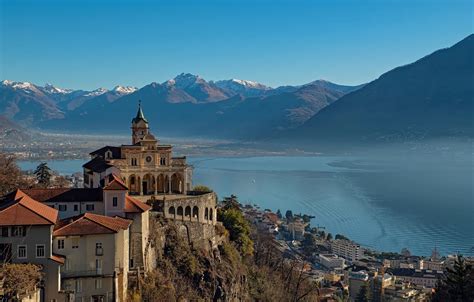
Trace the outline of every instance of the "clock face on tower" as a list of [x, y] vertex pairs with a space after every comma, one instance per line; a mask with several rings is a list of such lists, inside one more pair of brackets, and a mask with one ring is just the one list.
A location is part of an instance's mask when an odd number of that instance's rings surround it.
[[152, 157], [151, 156], [147, 156], [145, 159], [147, 163], [151, 163], [152, 161]]

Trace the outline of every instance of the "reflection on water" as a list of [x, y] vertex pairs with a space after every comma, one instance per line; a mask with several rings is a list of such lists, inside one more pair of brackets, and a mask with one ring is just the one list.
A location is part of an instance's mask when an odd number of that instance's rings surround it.
[[[399, 251], [405, 246], [418, 255], [429, 255], [435, 246], [444, 254], [459, 252], [472, 256], [474, 244], [474, 226], [471, 218], [474, 209], [472, 194], [473, 183], [471, 153], [469, 159], [441, 160], [439, 156], [425, 156], [416, 159], [405, 156], [393, 158], [364, 157], [331, 157], [327, 156], [307, 157], [262, 157], [240, 158], [193, 158], [189, 161], [195, 166], [194, 177], [194, 184], [204, 184], [213, 188], [221, 197], [236, 193], [242, 203], [256, 203], [265, 208], [288, 210], [314, 215], [313, 225], [323, 226], [334, 235], [341, 233], [366, 246], [389, 251]], [[70, 173], [81, 170], [82, 161], [59, 161], [50, 163], [51, 167], [63, 173]], [[22, 162], [21, 167], [25, 169], [33, 169], [37, 163]]]

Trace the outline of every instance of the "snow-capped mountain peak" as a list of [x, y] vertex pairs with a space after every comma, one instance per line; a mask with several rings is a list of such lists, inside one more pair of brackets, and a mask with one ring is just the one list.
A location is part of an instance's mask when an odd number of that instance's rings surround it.
[[135, 92], [138, 88], [130, 86], [122, 86], [118, 85], [114, 87], [112, 91], [113, 91], [120, 94], [129, 94]]
[[235, 79], [226, 80], [222, 80], [214, 82], [213, 83], [217, 86], [223, 89], [238, 90], [252, 89], [261, 90], [271, 90], [272, 88], [268, 86], [253, 81], [236, 79], [234, 78]]
[[174, 78], [167, 81], [164, 84], [168, 86], [175, 86], [182, 89], [200, 83], [205, 83], [205, 80], [200, 77], [197, 75], [192, 74], [188, 73], [181, 73]]
[[44, 87], [41, 89], [45, 92], [52, 94], [67, 94], [73, 92], [73, 90], [71, 89], [66, 89], [60, 88], [48, 83], [46, 83]]
[[99, 88], [97, 89], [92, 91], [84, 95], [84, 96], [88, 97], [92, 97], [101, 95], [107, 92], [108, 92], [108, 90], [104, 88]]
[[3, 86], [8, 86], [13, 88], [16, 89], [31, 90], [37, 88], [32, 83], [28, 82], [18, 82], [7, 80], [3, 80], [2, 83]]

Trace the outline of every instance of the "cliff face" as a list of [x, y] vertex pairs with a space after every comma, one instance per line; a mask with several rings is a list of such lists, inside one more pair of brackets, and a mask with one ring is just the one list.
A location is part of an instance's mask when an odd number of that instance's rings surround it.
[[[150, 228], [152, 232], [152, 246], [156, 255], [157, 269], [139, 278], [138, 282], [131, 285], [135, 288], [130, 294], [132, 301], [193, 301], [197, 300], [212, 301], [249, 301], [245, 275], [246, 271], [241, 264], [240, 256], [236, 249], [231, 245], [226, 236], [226, 230], [220, 225], [215, 226], [209, 225], [204, 226], [214, 230], [206, 229], [203, 233], [208, 235], [208, 238], [192, 238], [186, 230], [194, 226], [186, 226], [182, 223], [168, 220], [155, 216], [151, 221]], [[201, 229], [203, 226], [195, 226]]]
[[[156, 269], [140, 276], [130, 287], [130, 301], [241, 301], [317, 301], [318, 284], [314, 283], [305, 274], [304, 270], [306, 263], [285, 258], [275, 243], [273, 236], [264, 231], [257, 231], [244, 217], [238, 206], [231, 204], [218, 209], [218, 220], [222, 222], [213, 226], [213, 236], [208, 238], [200, 238], [196, 241], [191, 240], [181, 223], [158, 216], [151, 219], [150, 230], [152, 230], [151, 245], [156, 253]], [[208, 242], [207, 246], [202, 244], [203, 239]]]

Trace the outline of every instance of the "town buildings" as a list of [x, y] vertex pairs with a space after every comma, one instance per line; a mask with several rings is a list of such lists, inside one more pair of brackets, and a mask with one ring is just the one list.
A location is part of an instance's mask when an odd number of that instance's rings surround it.
[[105, 147], [91, 153], [92, 159], [84, 165], [84, 188], [58, 188], [17, 189], [0, 199], [0, 261], [41, 265], [44, 278], [38, 295], [44, 301], [52, 302], [65, 301], [90, 301], [94, 302], [117, 301], [126, 301], [131, 277], [156, 268], [154, 243], [151, 235], [150, 220], [157, 216], [177, 224], [179, 231], [191, 244], [211, 248], [215, 247], [215, 226], [217, 222], [216, 195], [211, 192], [192, 192], [192, 167], [186, 163], [186, 157], [172, 157], [172, 146], [159, 144], [158, 140], [151, 134], [141, 106], [132, 122], [132, 144], [118, 147]]
[[333, 253], [339, 256], [344, 258], [349, 261], [353, 262], [359, 260], [363, 258], [363, 248], [358, 244], [352, 241], [351, 241], [344, 239], [336, 239], [331, 242], [331, 249]]
[[331, 270], [341, 270], [344, 268], [345, 264], [345, 259], [341, 258], [334, 254], [320, 254], [319, 256], [320, 264], [327, 268]]

